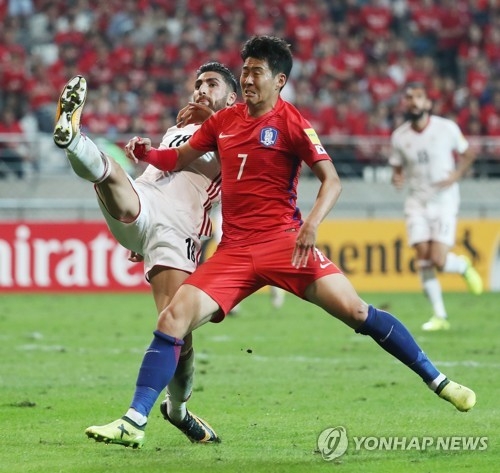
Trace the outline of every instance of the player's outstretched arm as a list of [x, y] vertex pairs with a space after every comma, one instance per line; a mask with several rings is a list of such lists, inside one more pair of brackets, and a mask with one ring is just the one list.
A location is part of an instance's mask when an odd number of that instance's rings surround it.
[[193, 161], [204, 154], [204, 152], [196, 150], [190, 146], [188, 142], [177, 148], [156, 149], [151, 147], [151, 142], [148, 138], [135, 137], [124, 147], [127, 157], [137, 163], [139, 161], [148, 163], [163, 171], [177, 171], [181, 170]]
[[306, 266], [310, 254], [315, 260], [316, 254], [314, 251], [316, 240], [318, 226], [328, 214], [337, 201], [342, 189], [340, 179], [336, 170], [331, 160], [323, 160], [315, 163], [312, 168], [314, 173], [321, 183], [315, 202], [311, 211], [301, 227], [297, 236], [296, 245], [292, 257], [292, 266], [297, 267]]

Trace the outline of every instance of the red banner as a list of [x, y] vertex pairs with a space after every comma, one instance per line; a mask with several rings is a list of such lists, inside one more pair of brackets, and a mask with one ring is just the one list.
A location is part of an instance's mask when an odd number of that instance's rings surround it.
[[11, 292], [90, 291], [140, 291], [149, 290], [149, 286], [144, 277], [143, 264], [132, 263], [127, 260], [129, 251], [117, 243], [104, 222], [85, 222], [75, 223], [24, 222], [8, 223], [0, 223], [0, 292]]

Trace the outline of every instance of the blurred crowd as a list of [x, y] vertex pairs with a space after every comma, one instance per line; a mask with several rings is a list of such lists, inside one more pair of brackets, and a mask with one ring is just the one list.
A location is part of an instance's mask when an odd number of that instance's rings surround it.
[[122, 135], [160, 135], [174, 123], [177, 111], [189, 98], [196, 68], [207, 60], [223, 61], [238, 77], [241, 64], [239, 53], [242, 43], [253, 34], [268, 34], [288, 38], [294, 53], [295, 65], [283, 95], [298, 107], [323, 137], [358, 136], [386, 137], [403, 120], [399, 108], [399, 91], [406, 82], [419, 80], [425, 83], [433, 100], [435, 113], [455, 119], [466, 135], [500, 137], [500, 0], [240, 0], [105, 0], [0, 0], [0, 134], [14, 133], [28, 120], [40, 133], [52, 133], [54, 111], [61, 88], [75, 74], [85, 75], [92, 90], [85, 111], [83, 125], [87, 132], [112, 138]]

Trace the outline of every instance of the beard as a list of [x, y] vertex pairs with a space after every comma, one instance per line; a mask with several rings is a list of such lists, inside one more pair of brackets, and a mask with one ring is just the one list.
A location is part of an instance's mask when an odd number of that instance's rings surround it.
[[414, 122], [414, 123], [418, 121], [423, 117], [426, 112], [425, 110], [421, 110], [417, 111], [409, 111], [405, 112], [404, 116], [405, 120], [409, 121]]

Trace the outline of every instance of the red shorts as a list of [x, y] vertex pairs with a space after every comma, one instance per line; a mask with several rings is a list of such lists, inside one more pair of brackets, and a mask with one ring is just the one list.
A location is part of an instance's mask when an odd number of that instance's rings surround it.
[[[218, 247], [214, 255], [198, 267], [184, 282], [200, 289], [217, 302], [224, 314], [228, 312], [243, 299], [266, 285], [270, 285], [280, 287], [303, 299], [307, 287], [316, 280], [327, 275], [342, 272], [339, 268], [318, 250], [316, 250], [316, 261], [310, 256], [306, 267], [296, 268], [292, 266], [291, 262], [297, 236], [297, 232], [284, 232], [275, 239], [261, 243], [237, 247]], [[224, 315], [220, 316], [217, 321], [223, 320]]]

